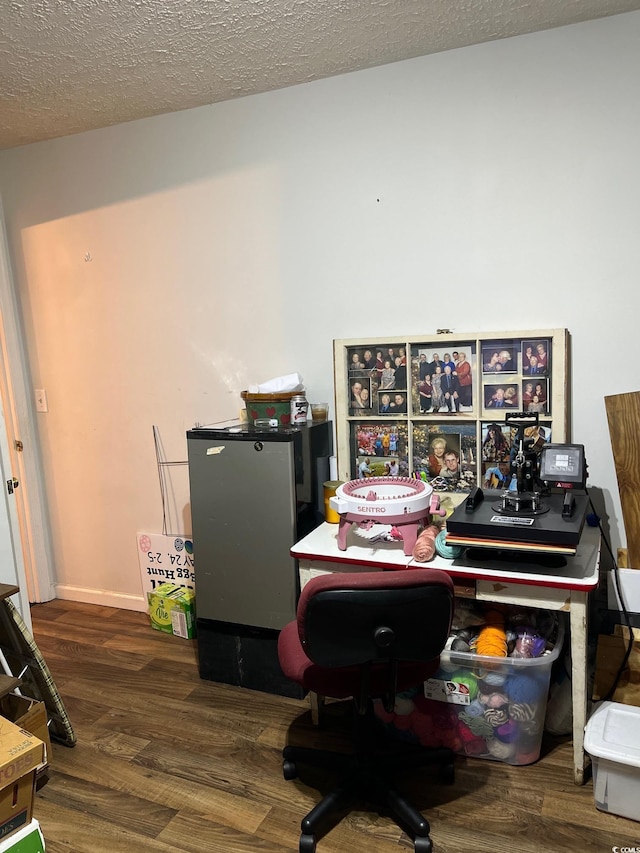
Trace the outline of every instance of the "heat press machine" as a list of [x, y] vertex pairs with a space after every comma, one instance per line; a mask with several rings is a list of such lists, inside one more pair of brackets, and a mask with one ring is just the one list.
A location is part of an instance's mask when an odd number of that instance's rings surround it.
[[[558, 555], [557, 565], [565, 565], [564, 556], [575, 555], [581, 537], [589, 502], [586, 492], [587, 469], [583, 444], [545, 444], [539, 440], [538, 413], [506, 413], [505, 423], [516, 429], [510, 460], [510, 485], [505, 490], [486, 490], [476, 487], [447, 520], [446, 544], [467, 547], [467, 558], [479, 554], [481, 559], [515, 559], [515, 552], [521, 552], [523, 560], [545, 562], [541, 555]], [[492, 549], [491, 554], [479, 551], [474, 549]]]

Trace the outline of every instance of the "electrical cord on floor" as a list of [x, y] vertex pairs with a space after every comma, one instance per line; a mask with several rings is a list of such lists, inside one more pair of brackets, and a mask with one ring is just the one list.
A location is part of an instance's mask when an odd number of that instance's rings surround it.
[[601, 537], [611, 557], [612, 563], [612, 570], [616, 591], [625, 622], [629, 632], [629, 638], [625, 654], [610, 688], [601, 701], [610, 701], [615, 693], [620, 679], [626, 667], [634, 645], [634, 634], [630, 616], [625, 605], [619, 578], [619, 574], [617, 562], [609, 542], [603, 531], [601, 520], [596, 511], [588, 491], [586, 490], [593, 516], [597, 521], [597, 525], [599, 529]]

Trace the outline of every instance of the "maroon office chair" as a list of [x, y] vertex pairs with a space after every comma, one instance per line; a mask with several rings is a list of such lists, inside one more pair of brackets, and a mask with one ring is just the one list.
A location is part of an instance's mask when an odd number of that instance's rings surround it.
[[315, 853], [317, 834], [341, 812], [347, 811], [357, 799], [366, 798], [382, 814], [388, 815], [414, 839], [414, 853], [432, 853], [429, 823], [416, 808], [401, 796], [388, 779], [390, 772], [437, 762], [444, 781], [453, 782], [454, 754], [450, 749], [400, 749], [382, 754], [375, 748], [382, 735], [371, 700], [381, 697], [388, 711], [393, 709], [396, 693], [420, 684], [435, 672], [450, 630], [453, 608], [453, 585], [451, 579], [440, 570], [422, 569], [367, 573], [333, 573], [314, 578], [303, 587], [297, 610], [297, 619], [284, 627], [278, 639], [279, 661], [284, 674], [307, 690], [336, 699], [354, 697], [355, 751], [353, 755], [287, 745], [283, 751], [283, 772], [286, 780], [297, 778], [297, 763], [340, 770], [341, 782], [302, 819], [299, 853]]

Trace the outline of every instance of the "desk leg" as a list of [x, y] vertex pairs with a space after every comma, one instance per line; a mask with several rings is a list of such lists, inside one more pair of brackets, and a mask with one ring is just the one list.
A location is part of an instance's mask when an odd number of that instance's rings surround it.
[[587, 593], [573, 591], [571, 595], [570, 616], [571, 644], [572, 678], [573, 730], [574, 779], [575, 785], [583, 785], [585, 778], [584, 728], [586, 723], [588, 699], [587, 688], [588, 655], [587, 650]]
[[324, 705], [324, 697], [312, 691], [309, 694], [312, 719], [313, 726], [319, 726], [321, 722], [322, 709]]

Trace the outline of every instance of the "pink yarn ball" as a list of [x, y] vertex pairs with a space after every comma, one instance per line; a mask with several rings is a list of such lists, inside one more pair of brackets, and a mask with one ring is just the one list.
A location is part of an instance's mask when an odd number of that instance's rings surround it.
[[487, 696], [481, 696], [480, 699], [487, 707], [496, 709], [500, 708], [509, 703], [508, 697], [503, 694], [498, 693], [494, 693]]

